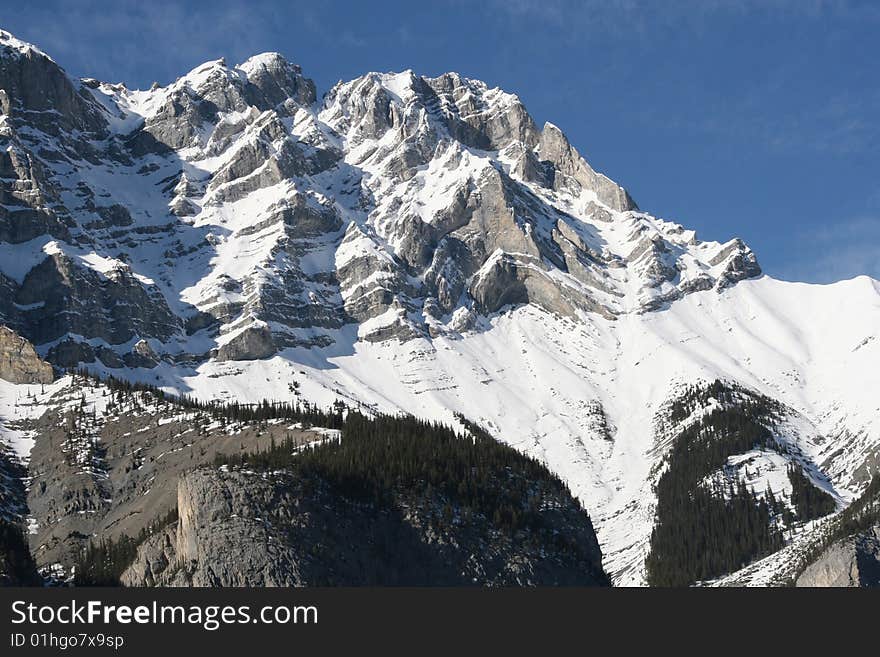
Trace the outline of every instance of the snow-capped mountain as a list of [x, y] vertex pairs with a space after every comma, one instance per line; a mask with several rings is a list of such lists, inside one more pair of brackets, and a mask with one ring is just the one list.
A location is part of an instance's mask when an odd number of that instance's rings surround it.
[[[544, 463], [565, 480], [593, 517], [607, 570], [618, 584], [644, 584], [644, 565], [655, 520], [655, 487], [674, 433], [666, 430], [668, 407], [688, 386], [727, 381], [780, 403], [771, 431], [785, 451], [735, 456], [717, 476], [741, 476], [757, 488], [791, 496], [785, 469], [794, 462], [842, 508], [863, 489], [880, 465], [880, 284], [866, 276], [825, 286], [778, 281], [762, 274], [754, 253], [741, 241], [701, 242], [693, 231], [640, 210], [625, 189], [592, 168], [555, 125], [537, 126], [516, 96], [452, 73], [429, 79], [411, 72], [371, 74], [335, 86], [321, 98], [300, 68], [276, 53], [260, 54], [234, 67], [221, 60], [205, 63], [167, 86], [138, 90], [90, 79], [74, 80], [37, 48], [0, 31], [0, 321], [30, 341], [50, 363], [136, 380], [207, 400], [289, 400], [296, 394], [325, 406], [338, 399], [382, 411], [401, 411], [458, 425], [460, 415]], [[12, 391], [4, 384], [1, 422], [9, 423]]]

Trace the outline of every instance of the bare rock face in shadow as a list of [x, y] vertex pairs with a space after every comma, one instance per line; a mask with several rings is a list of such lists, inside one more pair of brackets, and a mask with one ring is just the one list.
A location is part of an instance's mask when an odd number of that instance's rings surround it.
[[340, 495], [327, 481], [276, 472], [271, 478], [252, 473], [202, 469], [181, 477], [177, 500], [179, 521], [143, 543], [133, 564], [122, 573], [123, 586], [321, 586], [400, 585], [421, 586], [602, 585], [607, 583], [599, 567], [601, 556], [591, 529], [578, 522], [578, 512], [569, 500], [560, 499], [552, 520], [567, 537], [583, 546], [583, 554], [571, 553], [566, 547], [528, 541], [527, 535], [513, 541], [493, 531], [487, 518], [474, 517], [451, 530], [431, 520], [445, 507], [441, 496], [400, 494], [390, 505], [355, 501]]

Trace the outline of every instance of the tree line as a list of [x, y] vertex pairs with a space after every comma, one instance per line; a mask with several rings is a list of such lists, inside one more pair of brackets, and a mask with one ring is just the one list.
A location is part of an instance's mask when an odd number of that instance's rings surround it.
[[670, 416], [678, 423], [691, 414], [696, 400], [708, 401], [709, 396], [728, 405], [716, 408], [678, 433], [666, 458], [667, 467], [656, 484], [657, 502], [655, 524], [645, 565], [648, 583], [653, 586], [685, 586], [736, 570], [756, 559], [779, 549], [784, 545], [783, 531], [771, 520], [783, 511], [784, 504], [771, 495], [760, 497], [740, 480], [726, 490], [705, 485], [704, 479], [722, 468], [729, 457], [755, 449], [775, 449], [776, 443], [771, 433], [758, 419], [767, 419], [773, 409], [760, 398], [743, 398], [717, 380], [705, 391], [692, 390], [685, 398], [673, 404]]
[[138, 393], [161, 403], [172, 404], [185, 410], [204, 413], [209, 416], [234, 422], [251, 423], [263, 422], [272, 419], [282, 419], [301, 423], [304, 427], [317, 426], [341, 430], [347, 405], [339, 400], [326, 409], [305, 401], [288, 402], [264, 399], [256, 403], [225, 402], [216, 400], [206, 401], [199, 400], [187, 395], [170, 394], [158, 387], [147, 383], [129, 381], [111, 376], [99, 377], [84, 369], [79, 369], [72, 372], [73, 376], [105, 386], [114, 396], [111, 406], [115, 404], [119, 406], [136, 402]]
[[826, 492], [816, 487], [798, 466], [790, 465], [787, 472], [792, 488], [791, 501], [796, 511], [798, 518], [804, 521], [814, 520], [825, 516], [833, 512], [837, 508], [833, 497]]
[[836, 507], [834, 499], [812, 483], [799, 466], [791, 464], [786, 471], [792, 486], [791, 505], [794, 511], [768, 487], [761, 495], [747, 487], [740, 478], [723, 486], [711, 483], [711, 476], [726, 466], [729, 457], [757, 449], [785, 453], [786, 449], [776, 441], [769, 427], [774, 426], [784, 409], [777, 401], [716, 379], [706, 387], [691, 386], [667, 407], [667, 416], [673, 428], [689, 417], [698, 409], [707, 407], [713, 399], [718, 403], [713, 409], [677, 433], [665, 461], [666, 468], [656, 484], [657, 506], [650, 550], [645, 565], [649, 584], [660, 586], [684, 586], [732, 572], [785, 546], [783, 528], [792, 526], [796, 520], [812, 520], [833, 512]]
[[383, 505], [391, 504], [395, 496], [403, 492], [415, 492], [426, 497], [440, 496], [447, 501], [446, 515], [450, 521], [452, 513], [481, 514], [490, 519], [498, 530], [511, 533], [523, 528], [539, 528], [542, 523], [542, 508], [547, 501], [558, 500], [561, 495], [577, 504], [566, 485], [536, 460], [497, 441], [474, 425], [470, 425], [469, 433], [458, 432], [446, 425], [406, 416], [382, 415], [371, 417], [351, 410], [344, 420], [340, 439], [332, 439], [319, 444], [298, 448], [288, 439], [262, 452], [216, 456], [215, 465], [264, 470], [287, 470], [306, 480], [319, 479], [330, 484], [337, 493], [351, 499]]

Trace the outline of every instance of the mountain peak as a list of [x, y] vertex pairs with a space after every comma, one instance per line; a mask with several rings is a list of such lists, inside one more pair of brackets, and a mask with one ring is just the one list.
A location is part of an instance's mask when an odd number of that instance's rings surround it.
[[301, 67], [287, 60], [284, 56], [277, 52], [265, 52], [250, 57], [236, 68], [244, 74], [249, 82], [260, 90], [266, 101], [271, 105], [278, 105], [288, 100], [292, 100], [299, 105], [306, 106], [312, 105], [316, 99], [316, 89], [313, 81], [303, 76]]
[[0, 30], [0, 114], [11, 116], [16, 125], [38, 126], [41, 131], [58, 136], [76, 131], [80, 134], [72, 136], [74, 140], [86, 133], [93, 137], [101, 137], [105, 134], [106, 123], [97, 105], [79, 94], [80, 82], [71, 78], [55, 61], [36, 46], [18, 39], [9, 32]]
[[[298, 344], [306, 326], [311, 340], [333, 340], [326, 331], [359, 321], [364, 339], [409, 338], [467, 331], [479, 315], [491, 315], [509, 305], [532, 304], [582, 322], [591, 312], [607, 318], [660, 308], [695, 290], [719, 289], [760, 272], [745, 244], [698, 246], [684, 230], [640, 212], [623, 187], [593, 169], [552, 122], [539, 128], [517, 96], [454, 72], [427, 78], [412, 72], [370, 73], [335, 86], [316, 109], [314, 83], [279, 53], [265, 51], [232, 68], [222, 58], [205, 62], [165, 88], [139, 92], [88, 84], [124, 146], [112, 140], [107, 153], [87, 153], [73, 175], [55, 177], [65, 194], [89, 199], [80, 208], [64, 208], [77, 235], [86, 233], [100, 257], [118, 259], [121, 247], [113, 227], [137, 225], [145, 240], [130, 238], [131, 277], [145, 284], [138, 294], [156, 297], [162, 330], [138, 334], [163, 341], [194, 314], [203, 313], [219, 354], [257, 353], [246, 330], [260, 328], [260, 353], [272, 353], [281, 345]], [[164, 253], [196, 253], [195, 272], [181, 286], [174, 258], [136, 260], [157, 242]], [[24, 156], [16, 161], [21, 186], [55, 194], [41, 170], [27, 168]], [[104, 157], [131, 169], [125, 177], [92, 176], [91, 163]], [[40, 98], [18, 93], [26, 118]], [[134, 203], [129, 188], [132, 178], [144, 181]], [[75, 261], [107, 278], [91, 258]], [[176, 230], [200, 229], [179, 245]], [[52, 236], [71, 242], [59, 227]], [[45, 225], [67, 225], [46, 216]], [[152, 237], [153, 231], [168, 232], [167, 238]], [[22, 203], [37, 203], [19, 192]]]
[[0, 56], [17, 55], [24, 55], [32, 53], [51, 59], [47, 54], [35, 45], [19, 39], [6, 30], [0, 29]]
[[274, 69], [284, 69], [291, 67], [297, 70], [297, 72], [301, 72], [299, 66], [291, 63], [280, 53], [276, 51], [265, 51], [251, 56], [243, 62], [235, 67], [248, 73], [253, 72], [259, 68]]

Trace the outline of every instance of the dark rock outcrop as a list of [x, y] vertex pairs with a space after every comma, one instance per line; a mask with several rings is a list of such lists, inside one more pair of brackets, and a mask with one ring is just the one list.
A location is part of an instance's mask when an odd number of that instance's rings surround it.
[[18, 41], [7, 32], [0, 30], [0, 89], [4, 90], [3, 114], [11, 115], [14, 119], [36, 125], [42, 130], [51, 134], [57, 134], [61, 131], [69, 132], [75, 130], [101, 137], [106, 134], [106, 122], [98, 105], [87, 94], [79, 92], [65, 72], [51, 59], [36, 48]]
[[[139, 550], [135, 562], [122, 574], [121, 583], [130, 586], [245, 586], [372, 585], [597, 585], [605, 582], [583, 557], [596, 542], [591, 530], [577, 524], [560, 499], [559, 522], [564, 523], [567, 540], [583, 546], [583, 554], [572, 553], [560, 545], [535, 544], [530, 550], [526, 535], [514, 541], [493, 530], [489, 519], [475, 517], [451, 531], [434, 523], [431, 516], [444, 506], [430, 495], [417, 498], [403, 497], [390, 507], [353, 501], [340, 496], [327, 482], [278, 473], [268, 478], [257, 474], [203, 469], [182, 476], [178, 488], [178, 524], [150, 538]], [[592, 556], [599, 561], [598, 546]]]
[[276, 348], [271, 331], [265, 326], [254, 326], [245, 329], [220, 347], [217, 352], [216, 358], [221, 361], [252, 360], [267, 358], [275, 354]]
[[114, 269], [102, 273], [80, 265], [73, 259], [62, 253], [55, 253], [47, 258], [28, 273], [18, 291], [16, 302], [34, 307], [25, 314], [26, 335], [37, 344], [51, 341], [72, 333], [89, 338], [99, 338], [113, 345], [127, 342], [137, 335], [153, 337], [164, 340], [181, 331], [183, 322], [171, 312], [161, 292], [153, 285], [144, 283], [136, 277], [128, 266], [120, 262]]

